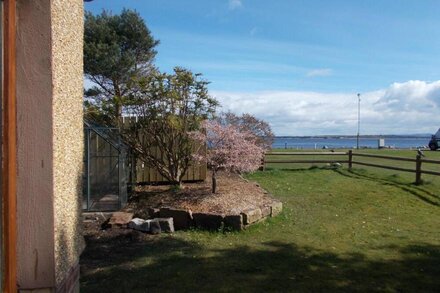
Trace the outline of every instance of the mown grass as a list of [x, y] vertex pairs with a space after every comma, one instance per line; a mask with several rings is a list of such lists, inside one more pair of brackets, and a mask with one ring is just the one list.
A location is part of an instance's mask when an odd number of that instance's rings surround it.
[[270, 170], [247, 175], [249, 179], [256, 181], [284, 203], [283, 214], [238, 233], [217, 233], [198, 231], [179, 232], [172, 235], [153, 237], [147, 241], [135, 243], [127, 241], [122, 246], [120, 241], [100, 243], [90, 243], [82, 258], [81, 292], [208, 291], [220, 292], [233, 291], [255, 292], [270, 291], [383, 291], [387, 292], [404, 291], [437, 291], [440, 287], [440, 193], [438, 182], [440, 178], [435, 178], [421, 186], [415, 186], [411, 176], [374, 169], [332, 169], [328, 168], [280, 169], [272, 166]]
[[[405, 184], [415, 182], [415, 173], [403, 172], [358, 165], [354, 164], [354, 168], [370, 171], [378, 178], [381, 177], [392, 177], [389, 178]], [[412, 159], [416, 158], [417, 152], [416, 150], [364, 149], [359, 150], [353, 150], [353, 153], [361, 153], [382, 155], [394, 157], [404, 157]], [[265, 156], [267, 160], [293, 160], [297, 159], [312, 160], [328, 160], [336, 162], [341, 161], [348, 161], [348, 155], [339, 155], [327, 156], [319, 155], [297, 156], [269, 156]], [[389, 160], [378, 158], [370, 158], [353, 156], [354, 161], [405, 168], [415, 170], [415, 163], [402, 161]], [[322, 163], [318, 164], [311, 164], [307, 163], [301, 164], [283, 164], [271, 163], [266, 165], [267, 169], [307, 169], [312, 166], [319, 167], [325, 167], [326, 164]], [[433, 189], [440, 189], [440, 177], [423, 174], [422, 177], [423, 181], [428, 184], [434, 184]], [[428, 159], [440, 161], [440, 151], [424, 151], [424, 155], [423, 159]], [[424, 170], [440, 172], [440, 164], [422, 163], [422, 169]], [[299, 152], [296, 150], [276, 149], [274, 152]], [[329, 152], [329, 150], [321, 150], [315, 151], [309, 150], [309, 152], [317, 153], [322, 152]], [[349, 150], [334, 150], [337, 152], [346, 152]], [[348, 167], [345, 162], [342, 166]]]

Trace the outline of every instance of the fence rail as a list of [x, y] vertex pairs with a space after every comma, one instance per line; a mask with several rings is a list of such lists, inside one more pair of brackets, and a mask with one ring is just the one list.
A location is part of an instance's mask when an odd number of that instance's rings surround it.
[[347, 152], [272, 152], [267, 154], [268, 155], [291, 155], [295, 156], [304, 155], [318, 155], [316, 154], [323, 155], [347, 155]]
[[[440, 172], [428, 170], [423, 170], [421, 166], [425, 163], [440, 165], [440, 160], [424, 159], [419, 153], [415, 159], [403, 157], [381, 155], [361, 153], [358, 153], [351, 151], [346, 152], [275, 152], [267, 153], [265, 157], [263, 158], [260, 170], [264, 170], [267, 164], [287, 164], [308, 163], [312, 164], [319, 163], [347, 163], [350, 170], [354, 165], [358, 165], [406, 172], [415, 173], [415, 184], [422, 184], [422, 174], [434, 175], [435, 176], [440, 176]], [[353, 159], [357, 157], [360, 158], [374, 158], [395, 161], [408, 162], [415, 163], [415, 169], [409, 168], [384, 165], [378, 163], [364, 162]], [[289, 159], [273, 160], [265, 158], [268, 156], [332, 156], [337, 157], [344, 156], [348, 156], [348, 160], [334, 159], [330, 160], [318, 159], [310, 159], [312, 160], [304, 159], [293, 160]]]

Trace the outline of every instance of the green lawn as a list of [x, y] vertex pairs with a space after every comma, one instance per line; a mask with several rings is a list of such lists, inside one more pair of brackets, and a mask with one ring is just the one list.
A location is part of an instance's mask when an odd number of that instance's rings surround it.
[[[440, 177], [427, 176], [423, 185], [415, 187], [412, 174], [399, 173], [377, 169], [330, 169], [320, 168], [284, 170], [284, 166], [273, 165], [269, 170], [248, 175], [249, 179], [256, 181], [284, 203], [284, 212], [277, 217], [256, 225], [241, 233], [214, 233], [195, 231], [183, 232], [155, 237], [139, 242], [123, 239], [90, 242], [82, 258], [81, 292], [210, 291], [391, 291], [439, 291], [440, 284]], [[414, 152], [394, 151], [394, 155], [414, 157]], [[429, 157], [440, 158], [440, 152], [434, 153], [426, 152]]]

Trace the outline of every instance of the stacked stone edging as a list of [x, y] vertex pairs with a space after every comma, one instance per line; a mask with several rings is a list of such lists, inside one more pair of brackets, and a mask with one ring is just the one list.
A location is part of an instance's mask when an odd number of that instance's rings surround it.
[[190, 210], [167, 207], [159, 208], [149, 208], [148, 213], [151, 219], [146, 220], [139, 218], [133, 218], [133, 213], [120, 212], [116, 212], [103, 224], [103, 228], [130, 228], [139, 231], [157, 234], [163, 232], [174, 232], [174, 230], [186, 230], [193, 227], [204, 230], [215, 231], [225, 230], [228, 231], [241, 231], [249, 226], [271, 217], [277, 216], [282, 210], [282, 201], [274, 200], [270, 204], [255, 208], [248, 209], [243, 211], [239, 214], [226, 215], [222, 214], [208, 213], [198, 212], [194, 213]]
[[159, 216], [162, 218], [173, 218], [175, 230], [184, 230], [188, 229], [192, 226], [193, 216], [191, 211], [189, 210], [180, 209], [176, 209], [168, 207], [163, 207], [165, 208], [160, 208], [159, 212]]
[[174, 224], [174, 228], [177, 230], [186, 230], [193, 227], [205, 230], [215, 231], [222, 230], [240, 231], [251, 225], [266, 219], [267, 218], [277, 216], [282, 210], [282, 202], [275, 200], [270, 204], [256, 208], [248, 209], [243, 211], [239, 214], [231, 215], [198, 212], [194, 213], [190, 210], [167, 207], [160, 208], [159, 213], [160, 217], [169, 218], [173, 218]]
[[133, 213], [119, 212], [115, 212], [103, 225], [104, 228], [123, 228], [127, 227], [139, 231], [155, 234], [163, 232], [174, 232], [174, 230], [186, 230], [193, 227], [204, 230], [217, 231], [225, 230], [226, 231], [241, 231], [249, 226], [262, 221], [268, 218], [276, 216], [281, 213], [283, 205], [280, 201], [273, 199], [271, 203], [259, 207], [247, 209], [238, 214], [232, 214], [226, 215], [213, 213], [193, 212], [188, 209], [181, 209], [169, 207], [155, 208], [149, 208], [147, 211], [150, 219], [146, 220], [139, 218], [133, 218]]

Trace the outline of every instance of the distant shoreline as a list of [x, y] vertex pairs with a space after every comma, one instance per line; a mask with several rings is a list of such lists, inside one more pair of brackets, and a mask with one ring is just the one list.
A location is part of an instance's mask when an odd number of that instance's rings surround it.
[[[275, 138], [287, 139], [289, 138], [314, 139], [355, 139], [358, 137], [355, 135], [315, 135], [313, 136], [275, 136]], [[417, 139], [426, 138], [430, 139], [431, 138], [431, 134], [415, 134], [413, 135], [362, 135], [361, 134], [360, 139], [369, 139], [390, 138], [413, 138]]]
[[[323, 149], [332, 148], [336, 149], [357, 147], [357, 136], [325, 135], [327, 136], [289, 136], [275, 137], [272, 146], [274, 148], [286, 148], [309, 149]], [[430, 136], [414, 135], [392, 135], [388, 136], [384, 135], [366, 135], [360, 136], [359, 143], [359, 148], [378, 148], [381, 142], [381, 147], [390, 148], [406, 149], [417, 148], [426, 148], [431, 137]]]

